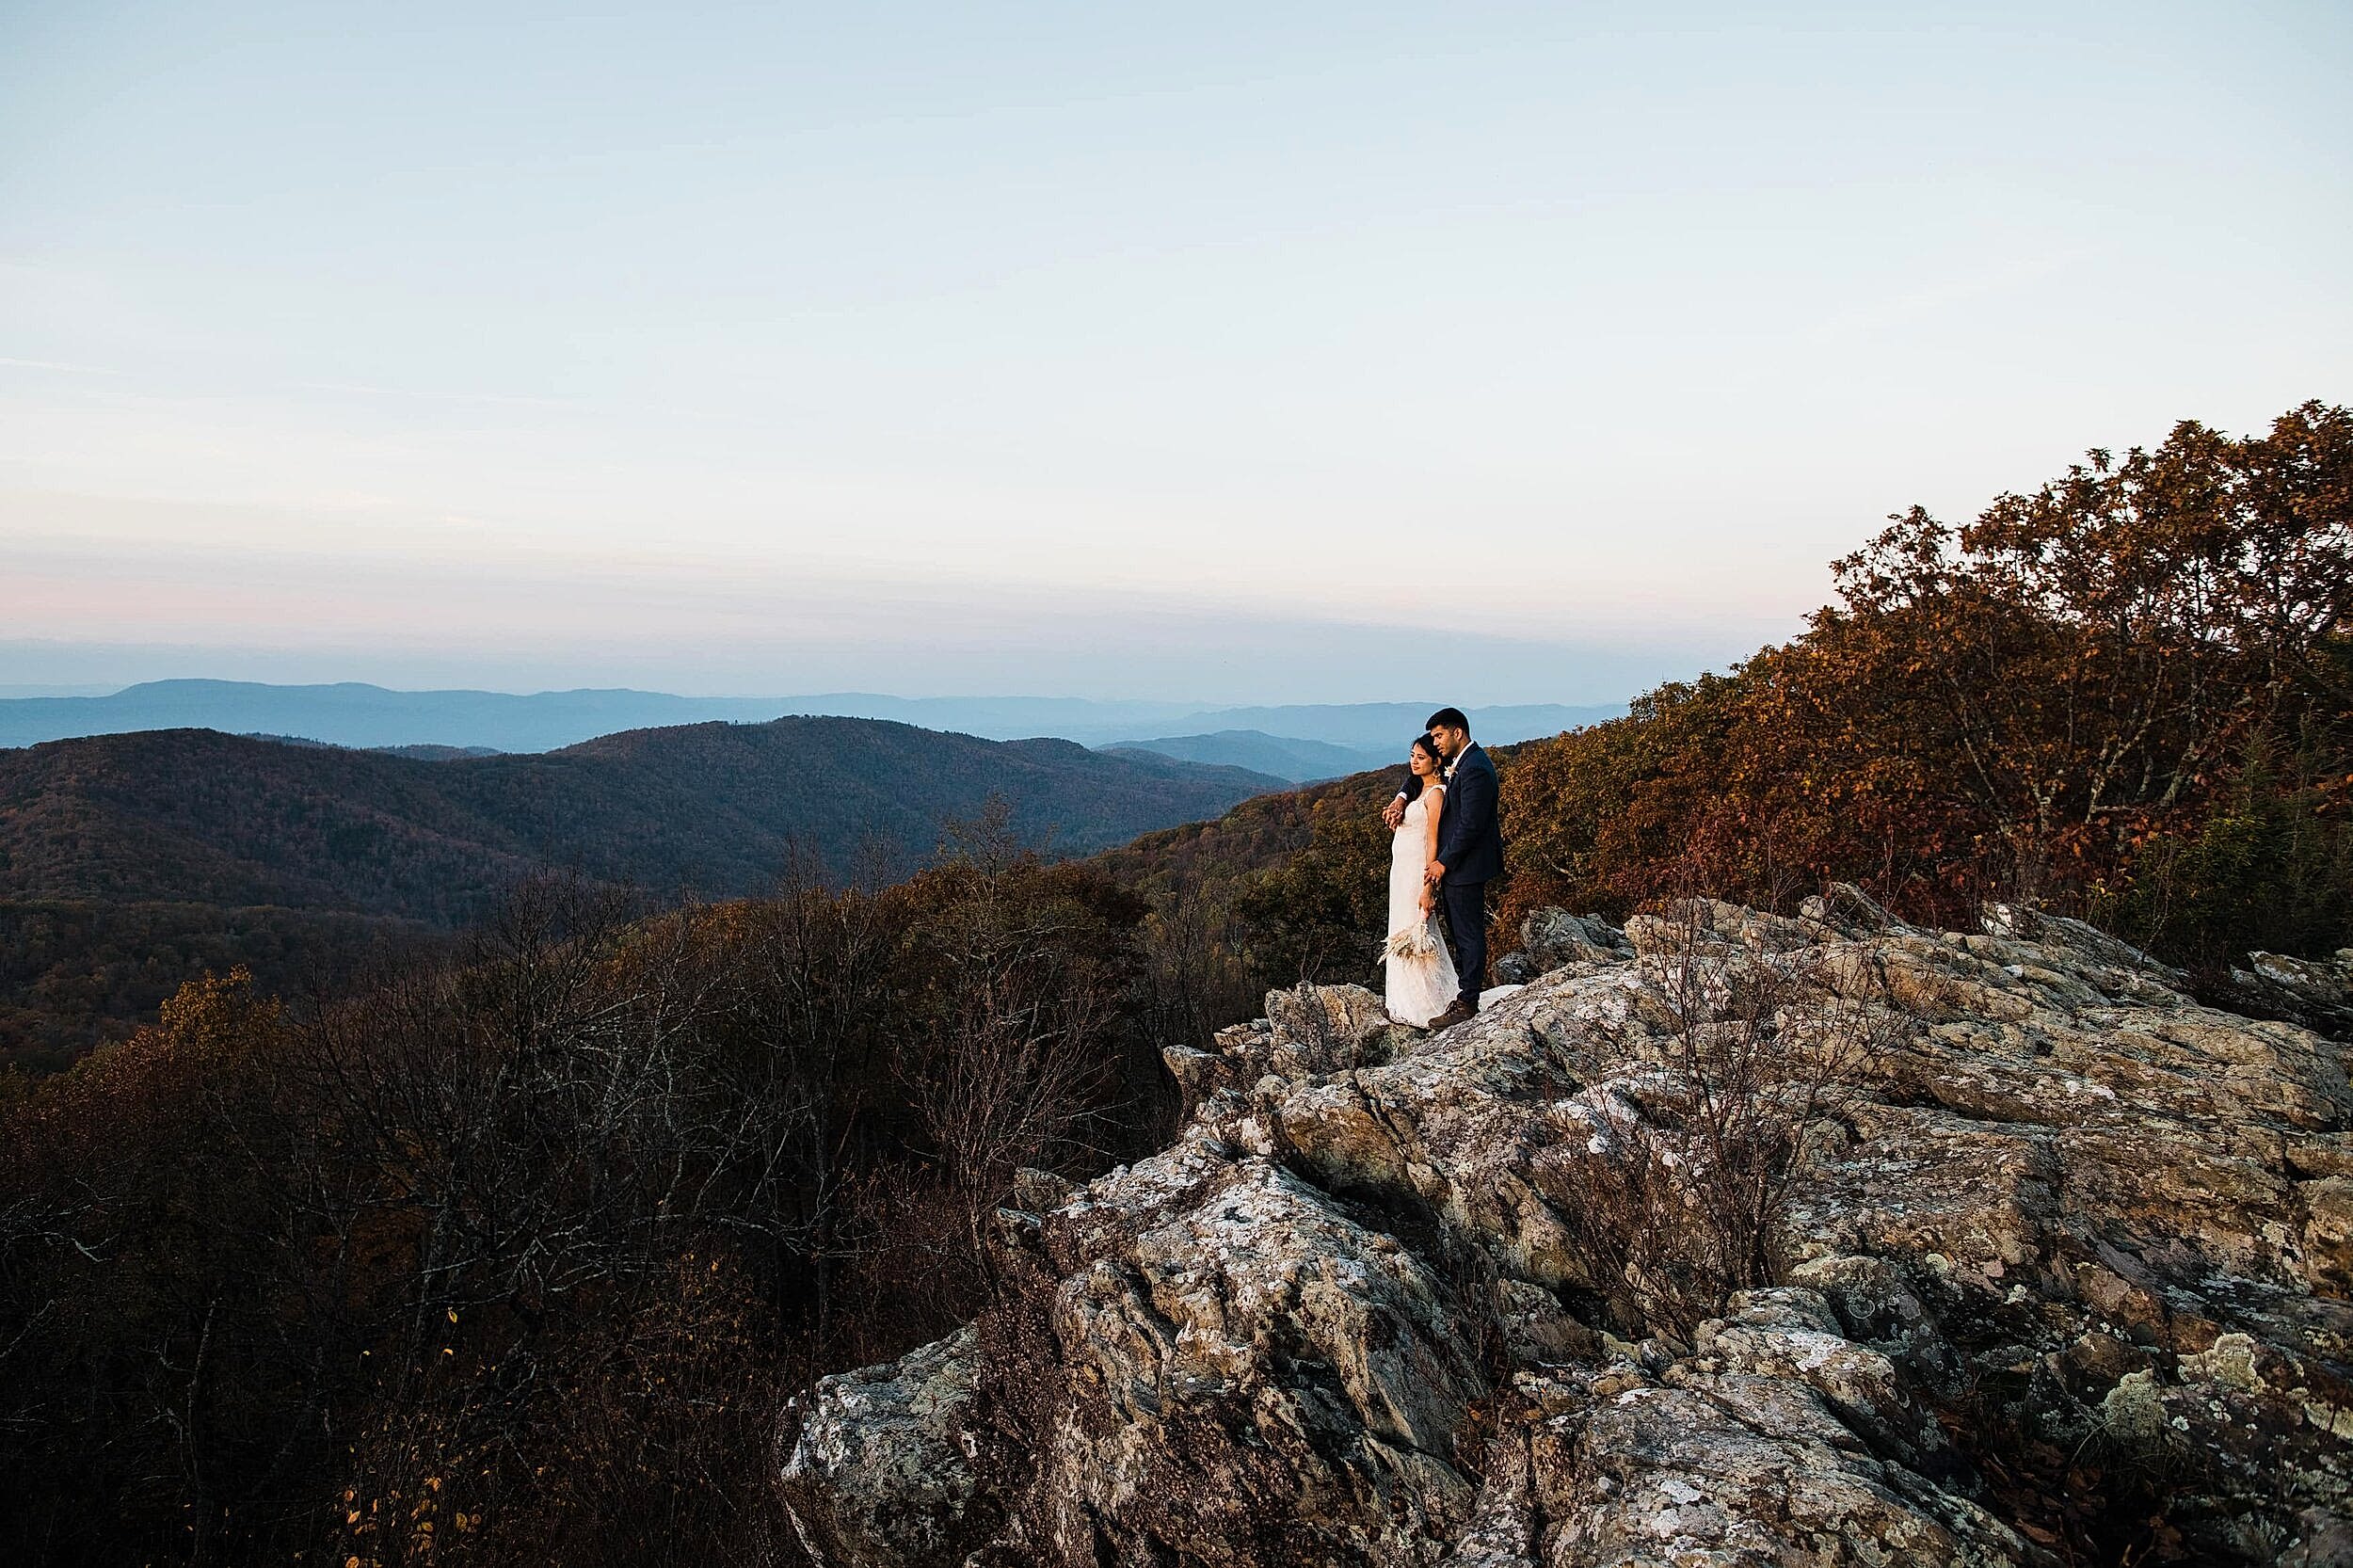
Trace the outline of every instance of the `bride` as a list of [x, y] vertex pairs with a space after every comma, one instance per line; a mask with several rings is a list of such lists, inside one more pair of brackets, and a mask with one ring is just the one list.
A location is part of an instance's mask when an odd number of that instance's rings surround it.
[[1458, 975], [1434, 915], [1434, 892], [1425, 878], [1425, 869], [1435, 857], [1440, 813], [1445, 793], [1443, 763], [1431, 738], [1426, 733], [1414, 741], [1407, 761], [1413, 777], [1407, 788], [1412, 797], [1393, 835], [1388, 893], [1388, 938], [1385, 950], [1385, 1001], [1388, 1014], [1395, 1021], [1420, 1029], [1449, 1007], [1459, 991]]

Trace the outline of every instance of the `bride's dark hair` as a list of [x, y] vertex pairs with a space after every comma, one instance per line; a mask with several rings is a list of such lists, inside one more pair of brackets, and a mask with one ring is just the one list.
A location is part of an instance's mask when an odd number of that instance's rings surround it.
[[[1430, 758], [1435, 771], [1442, 774], [1446, 762], [1431, 735], [1425, 732], [1417, 736], [1411, 744], [1411, 748], [1424, 751]], [[1418, 797], [1424, 787], [1426, 776], [1410, 773], [1404, 790], [1405, 797], [1409, 803]]]

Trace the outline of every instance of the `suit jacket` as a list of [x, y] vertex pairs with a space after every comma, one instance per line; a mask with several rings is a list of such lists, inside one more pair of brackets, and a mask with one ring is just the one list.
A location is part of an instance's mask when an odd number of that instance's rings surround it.
[[1473, 743], [1456, 760], [1441, 808], [1436, 858], [1447, 867], [1443, 881], [1449, 885], [1486, 883], [1503, 872], [1503, 844], [1497, 816], [1498, 780], [1493, 765], [1481, 748]]

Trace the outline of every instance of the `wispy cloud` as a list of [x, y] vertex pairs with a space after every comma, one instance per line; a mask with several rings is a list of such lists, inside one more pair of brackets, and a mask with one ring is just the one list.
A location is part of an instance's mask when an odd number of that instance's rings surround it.
[[405, 389], [360, 383], [328, 381], [303, 381], [295, 384], [296, 390], [336, 392], [436, 404], [468, 406], [501, 406], [554, 408], [577, 408], [574, 400], [528, 395]]
[[76, 375], [119, 377], [125, 376], [125, 372], [109, 368], [17, 357], [0, 356], [0, 366], [11, 368]]

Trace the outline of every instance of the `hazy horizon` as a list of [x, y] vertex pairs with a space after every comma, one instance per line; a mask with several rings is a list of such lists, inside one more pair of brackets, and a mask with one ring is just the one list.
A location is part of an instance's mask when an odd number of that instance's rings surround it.
[[[607, 688], [512, 693], [459, 688], [415, 692], [360, 683], [286, 685], [178, 678], [102, 694], [28, 693], [0, 686], [0, 749], [104, 735], [191, 728], [360, 747], [416, 745], [482, 746], [507, 753], [552, 750], [612, 734], [712, 724], [758, 725], [802, 716], [889, 721], [920, 729], [1010, 741], [1054, 737], [1090, 747], [1172, 743], [1161, 749], [1179, 760], [1229, 764], [1296, 780], [1396, 760], [1431, 711], [1465, 694], [1420, 691], [1366, 704], [1251, 705], [1009, 695], [906, 697], [871, 691], [702, 696]], [[1468, 700], [1475, 732], [1497, 745], [1548, 736], [1623, 715], [1627, 705], [1495, 704]]]
[[1437, 690], [1480, 702], [1613, 702], [1787, 638], [1830, 594], [1828, 564], [1914, 502], [1956, 522], [2099, 446], [2153, 444], [2184, 417], [2244, 434], [2304, 399], [2353, 396], [2353, 307], [2341, 246], [2353, 225], [2353, 13], [2339, 6], [1988, 5], [1961, 14], [1849, 5], [1520, 8], [840, 8], [432, 4], [328, 19], [282, 0], [86, 1], [0, 12], [0, 684], [87, 687], [174, 676], [496, 689], [1070, 695], [1224, 703], [1357, 701]]
[[474, 690], [513, 694], [623, 688], [701, 697], [759, 697], [861, 693], [915, 700], [1013, 697], [1162, 704], [1201, 709], [1437, 699], [1464, 706], [1622, 704], [1664, 680], [1689, 679], [1747, 657], [1759, 644], [1719, 639], [1711, 653], [1635, 647], [1583, 648], [1478, 637], [1460, 638], [1444, 659], [1422, 658], [1414, 669], [1401, 653], [1413, 640], [1394, 627], [1262, 623], [1208, 616], [1184, 624], [1183, 634], [1217, 638], [1216, 657], [1195, 661], [1192, 671], [1154, 669], [1140, 660], [1085, 659], [1084, 637], [1117, 618], [1100, 612], [1073, 617], [1060, 648], [972, 651], [961, 659], [938, 661], [934, 644], [845, 658], [729, 660], [689, 639], [664, 656], [544, 655], [504, 659], [392, 649], [378, 653], [259, 648], [120, 645], [0, 638], [0, 696], [103, 695], [160, 680], [208, 680], [283, 685], [372, 684], [400, 691]]
[[1294, 709], [1377, 707], [1401, 703], [1451, 703], [1472, 709], [1624, 708], [1624, 702], [1561, 703], [1549, 699], [1520, 703], [1474, 698], [1455, 704], [1454, 695], [1430, 692], [1350, 702], [1262, 703], [1252, 701], [1121, 696], [1082, 696], [1048, 692], [971, 691], [926, 693], [860, 689], [789, 689], [687, 692], [622, 686], [491, 686], [460, 684], [404, 686], [357, 680], [305, 681], [250, 681], [197, 674], [88, 683], [0, 683], [0, 701], [21, 698], [112, 696], [152, 686], [172, 684], [249, 686], [280, 691], [325, 690], [355, 686], [406, 696], [459, 695], [532, 697], [605, 692], [685, 697], [701, 701], [782, 701], [864, 698], [912, 705], [1016, 703], [1162, 712], [1178, 716], [1201, 717], [1264, 707]]

